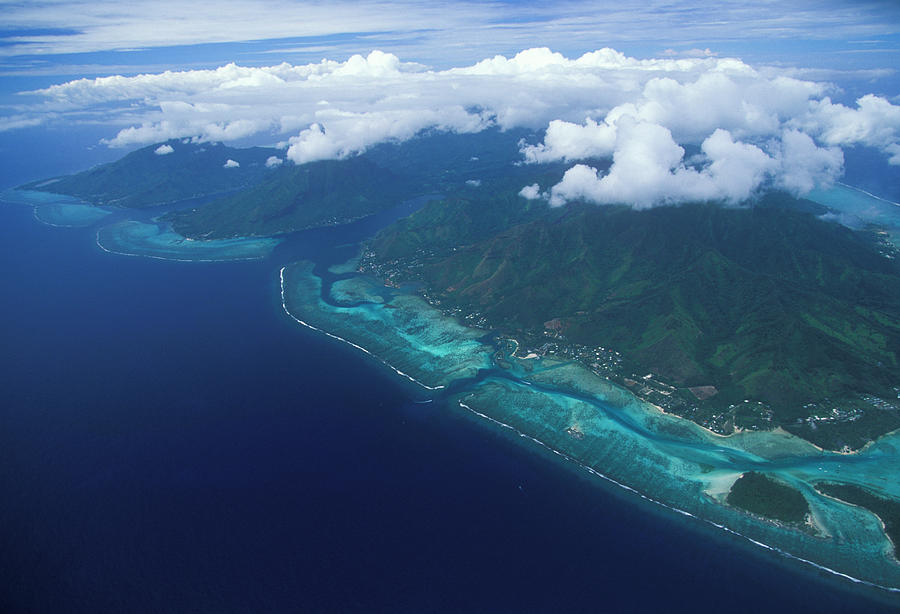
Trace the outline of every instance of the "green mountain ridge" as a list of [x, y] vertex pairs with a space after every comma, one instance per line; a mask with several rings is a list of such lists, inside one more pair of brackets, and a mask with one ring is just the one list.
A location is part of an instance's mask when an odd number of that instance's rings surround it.
[[260, 183], [246, 190], [216, 200], [198, 209], [173, 213], [168, 217], [175, 231], [188, 237], [217, 238], [244, 236], [270, 236], [322, 225], [343, 223], [369, 215], [396, 204], [412, 195], [412, 189], [395, 178], [392, 174], [364, 158], [359, 157], [343, 160], [329, 160], [282, 167], [274, 171]]
[[505, 188], [534, 174], [533, 169], [516, 167], [514, 163], [518, 155], [518, 142], [527, 132], [491, 130], [475, 134], [427, 132], [405, 142], [382, 144], [359, 156], [344, 159], [316, 161], [300, 165], [286, 164], [252, 187], [218, 199], [196, 210], [172, 213], [168, 218], [178, 233], [195, 238], [223, 238], [241, 236], [270, 236], [318, 226], [340, 224], [373, 214], [413, 197], [443, 191], [468, 193], [474, 189], [470, 184], [499, 183]]
[[[140, 208], [195, 198], [220, 196], [193, 210], [173, 212], [165, 216], [177, 232], [192, 238], [221, 238], [277, 235], [313, 227], [343, 223], [370, 215], [414, 197], [430, 193], [466, 191], [483, 181], [513, 182], [534, 173], [516, 166], [519, 139], [534, 135], [525, 130], [503, 131], [493, 129], [469, 135], [429, 130], [408, 141], [379, 144], [360, 156], [337, 160], [324, 160], [298, 165], [288, 162], [271, 169], [265, 165], [269, 156], [283, 156], [275, 149], [258, 147], [238, 149], [219, 144], [172, 140], [135, 150], [119, 160], [72, 175], [32, 182], [19, 188], [74, 196], [96, 205]], [[162, 156], [156, 153], [161, 146], [172, 150]], [[239, 164], [225, 167], [226, 160], [233, 160]]]
[[[258, 147], [239, 149], [215, 143], [196, 143], [170, 140], [133, 151], [117, 161], [101, 165], [73, 175], [28, 183], [19, 188], [74, 196], [95, 205], [140, 208], [238, 190], [257, 183], [272, 170], [265, 167], [267, 158], [278, 153], [275, 149]], [[173, 151], [163, 155], [156, 154], [157, 148], [169, 146]], [[225, 168], [228, 159], [237, 162], [240, 166]]]

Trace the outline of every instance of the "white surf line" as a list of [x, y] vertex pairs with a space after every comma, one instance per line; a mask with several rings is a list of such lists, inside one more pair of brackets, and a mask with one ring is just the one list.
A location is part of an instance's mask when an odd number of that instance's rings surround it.
[[532, 441], [592, 474], [601, 478], [650, 502], [670, 510], [706, 523], [728, 533], [742, 538], [757, 546], [796, 561], [807, 564], [818, 569], [858, 584], [894, 593], [900, 593], [900, 588], [885, 586], [869, 581], [858, 578], [798, 556], [747, 536], [726, 526], [696, 515], [685, 510], [671, 506], [652, 498], [633, 488], [593, 469], [566, 453], [556, 449], [544, 442], [520, 431], [514, 427], [476, 410], [462, 402], [458, 401], [460, 406], [480, 417], [504, 428], [511, 430], [521, 437]]
[[280, 281], [282, 305], [283, 309], [287, 315], [300, 324], [310, 329], [321, 333], [327, 336], [345, 343], [361, 351], [378, 360], [383, 364], [398, 374], [421, 386], [426, 389], [434, 391], [442, 389], [446, 386], [441, 385], [437, 386], [430, 386], [418, 380], [412, 376], [398, 369], [380, 357], [361, 346], [348, 340], [303, 321], [290, 312], [286, 304], [286, 299], [284, 277], [285, 266], [280, 269]]
[[[38, 206], [32, 206], [32, 217], [38, 222], [42, 224], [50, 227], [59, 228], [74, 228], [85, 227], [83, 226], [71, 225], [57, 224], [41, 219], [38, 215]], [[91, 223], [86, 226], [92, 225]], [[99, 222], [99, 218], [97, 221]]]
[[[86, 226], [73, 225], [57, 224], [41, 219], [38, 215], [38, 208], [44, 206], [50, 206], [48, 205], [42, 205], [27, 203], [8, 203], [15, 205], [23, 204], [32, 208], [32, 216], [35, 221], [47, 226], [57, 228], [84, 228]], [[96, 221], [86, 225], [89, 226], [100, 221], [103, 218], [98, 218]], [[6, 203], [10, 201], [1, 201]]]
[[[44, 220], [39, 217], [38, 210], [42, 207], [52, 206], [57, 203], [38, 204], [22, 203], [32, 208], [32, 214], [34, 219], [40, 223], [47, 226], [59, 228], [67, 228], [71, 229], [78, 228], [86, 228], [102, 222], [103, 218], [111, 214], [112, 212], [86, 203], [82, 204], [74, 203], [68, 206], [82, 206], [89, 207], [103, 211], [105, 215], [85, 224], [57, 224]], [[1, 202], [8, 202], [6, 201], [0, 201]], [[67, 206], [65, 204], [61, 206]]]
[[116, 251], [108, 248], [103, 245], [100, 240], [100, 233], [104, 228], [100, 228], [96, 234], [95, 241], [98, 247], [105, 252], [116, 255], [141, 258], [148, 258], [174, 262], [199, 263], [219, 263], [238, 262], [258, 260], [268, 257], [268, 254], [259, 256], [252, 256], [236, 258], [207, 258], [203, 259], [199, 258], [189, 259], [178, 258], [147, 254], [142, 254]]
[[876, 195], [857, 187], [847, 184], [840, 182], [836, 182], [837, 184], [856, 191], [863, 193], [870, 197], [896, 206], [900, 206], [900, 203], [898, 203]]

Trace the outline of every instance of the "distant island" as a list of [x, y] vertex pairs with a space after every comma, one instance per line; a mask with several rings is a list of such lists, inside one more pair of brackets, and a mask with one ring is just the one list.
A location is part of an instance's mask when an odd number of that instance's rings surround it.
[[267, 174], [266, 160], [276, 151], [259, 147], [240, 149], [212, 143], [196, 143], [189, 140], [172, 140], [139, 149], [112, 163], [100, 165], [77, 174], [36, 181], [20, 186], [19, 190], [32, 190], [73, 196], [97, 206], [111, 206], [127, 208], [144, 208], [201, 197], [207, 197], [243, 189], [260, 182]]

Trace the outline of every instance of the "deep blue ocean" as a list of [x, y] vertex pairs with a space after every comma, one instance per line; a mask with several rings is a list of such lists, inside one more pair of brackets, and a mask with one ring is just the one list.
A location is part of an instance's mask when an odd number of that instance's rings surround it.
[[278, 266], [296, 255], [315, 257], [348, 238], [338, 230], [307, 233], [263, 262], [207, 264], [183, 263], [110, 255], [95, 247], [93, 229], [59, 229], [37, 224], [27, 206], [0, 205], [0, 562], [1, 612], [698, 612], [871, 612], [886, 608], [844, 582], [780, 558], [698, 522], [669, 512], [591, 478], [457, 409], [415, 402], [411, 392], [390, 371], [356, 350], [296, 325], [283, 313], [278, 292]]

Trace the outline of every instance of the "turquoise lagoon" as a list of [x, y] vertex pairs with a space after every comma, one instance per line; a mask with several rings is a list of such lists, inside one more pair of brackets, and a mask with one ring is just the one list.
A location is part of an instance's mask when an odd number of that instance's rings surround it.
[[335, 282], [323, 296], [323, 280], [313, 273], [314, 264], [306, 261], [288, 265], [280, 270], [282, 301], [285, 311], [299, 323], [345, 342], [378, 359], [394, 371], [423, 389], [433, 391], [442, 389], [452, 382], [475, 377], [478, 372], [491, 367], [491, 348], [480, 340], [484, 333], [467, 328], [432, 308], [420, 297], [381, 286], [373, 280], [359, 276]]
[[34, 216], [38, 221], [51, 226], [80, 228], [94, 226], [110, 217], [120, 220], [124, 217], [140, 217], [144, 220], [126, 219], [100, 228], [97, 234], [97, 243], [104, 250], [112, 253], [182, 261], [195, 261], [199, 262], [249, 260], [268, 257], [281, 240], [273, 238], [258, 238], [254, 237], [210, 240], [192, 240], [173, 232], [168, 224], [146, 219], [151, 215], [146, 212], [95, 206], [74, 197], [46, 192], [21, 190], [8, 190], [0, 193], [0, 200], [8, 203], [32, 206]]
[[63, 227], [89, 227], [102, 220], [114, 212], [111, 209], [92, 205], [75, 197], [38, 191], [14, 190], [8, 190], [0, 194], [0, 200], [17, 204], [23, 204], [33, 207], [34, 218], [47, 225]]
[[838, 220], [847, 222], [852, 226], [863, 226], [870, 224], [882, 227], [889, 235], [894, 246], [900, 246], [900, 204], [879, 197], [854, 187], [840, 183], [827, 190], [817, 189], [806, 195], [808, 199], [830, 208], [839, 214]]
[[[744, 432], [728, 437], [716, 435], [687, 420], [666, 414], [576, 363], [550, 358], [517, 359], [514, 342], [487, 338], [484, 331], [464, 327], [413, 293], [382, 286], [378, 281], [349, 272], [353, 267], [339, 267], [340, 279], [329, 284], [329, 274], [317, 275], [313, 264], [301, 261], [281, 269], [282, 301], [285, 311], [299, 323], [363, 350], [450, 407], [482, 419], [526, 444], [582, 470], [594, 479], [610, 481], [655, 504], [746, 540], [751, 544], [855, 582], [900, 592], [900, 568], [877, 516], [818, 494], [813, 486], [816, 481], [835, 480], [856, 484], [893, 497], [900, 497], [900, 433], [888, 434], [859, 453], [846, 455], [824, 451], [784, 431]], [[809, 526], [794, 529], [754, 517], [723, 504], [726, 493], [743, 471], [765, 471], [802, 491], [812, 511]]]
[[192, 240], [172, 231], [168, 224], [159, 222], [143, 222], [127, 220], [101, 228], [97, 234], [97, 243], [104, 250], [112, 253], [172, 260], [202, 262], [248, 260], [268, 257], [280, 240], [272, 238], [244, 238], [205, 240]]

